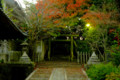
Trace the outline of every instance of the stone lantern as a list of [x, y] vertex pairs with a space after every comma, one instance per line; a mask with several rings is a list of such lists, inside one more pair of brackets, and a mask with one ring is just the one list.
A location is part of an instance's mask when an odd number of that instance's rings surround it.
[[22, 50], [23, 52], [27, 52], [28, 47], [28, 43], [25, 41], [21, 44], [20, 45], [22, 46]]
[[22, 63], [31, 63], [31, 61], [28, 55], [27, 56], [28, 44], [25, 40], [21, 45], [22, 47], [22, 53], [23, 53], [21, 57], [20, 58], [19, 62]]
[[87, 63], [87, 65], [97, 64], [101, 63], [99, 58], [98, 57], [95, 52], [95, 48], [92, 48], [93, 53], [92, 54]]

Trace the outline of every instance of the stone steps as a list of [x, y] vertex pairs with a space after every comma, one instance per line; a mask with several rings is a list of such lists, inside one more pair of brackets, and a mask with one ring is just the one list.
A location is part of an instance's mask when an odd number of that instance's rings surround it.
[[65, 62], [46, 62], [44, 63], [39, 63], [35, 72], [28, 78], [25, 80], [89, 80], [88, 78], [84, 72], [84, 71], [79, 64], [78, 64], [74, 62], [67, 62], [69, 63]]
[[40, 68], [47, 67], [51, 68], [50, 67], [54, 68], [58, 67], [56, 68], [63, 67], [80, 67], [82, 66], [75, 62], [66, 62], [62, 61], [64, 62], [58, 61], [48, 61], [46, 62], [40, 62], [37, 67]]

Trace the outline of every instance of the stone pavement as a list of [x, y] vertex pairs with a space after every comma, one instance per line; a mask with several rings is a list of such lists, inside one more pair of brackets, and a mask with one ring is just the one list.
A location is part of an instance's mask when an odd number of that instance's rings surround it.
[[53, 70], [49, 80], [67, 80], [66, 72], [64, 68], [54, 68], [54, 70]]
[[49, 61], [47, 62], [42, 62], [38, 64], [36, 70], [35, 70], [25, 79], [28, 80], [89, 80], [84, 70], [82, 69], [84, 68], [81, 68], [80, 64], [75, 63], [77, 62], [67, 62], [53, 61]]

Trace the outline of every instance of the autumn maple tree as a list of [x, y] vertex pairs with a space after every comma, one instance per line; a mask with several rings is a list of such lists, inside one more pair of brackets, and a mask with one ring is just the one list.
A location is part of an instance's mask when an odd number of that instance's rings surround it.
[[[55, 26], [56, 23], [60, 23], [63, 25], [57, 25], [60, 27], [66, 27], [64, 26], [69, 25], [69, 21], [74, 18], [76, 17], [80, 17], [88, 11], [88, 6], [89, 6], [87, 2], [89, 1], [87, 0], [45, 0], [41, 1], [38, 1], [37, 6], [36, 4], [38, 11], [39, 9], [42, 10], [41, 12], [40, 10], [39, 15], [45, 14], [49, 14], [47, 15], [41, 16], [44, 17], [45, 20], [52, 20]], [[42, 9], [45, 8], [46, 8], [44, 11]], [[50, 5], [49, 7], [47, 6]], [[65, 19], [66, 21], [63, 20]]]
[[[36, 4], [35, 5], [31, 3], [27, 3], [26, 13], [27, 13], [29, 20], [29, 26], [31, 26], [29, 30], [30, 35], [34, 35], [30, 37], [33, 39], [38, 39], [51, 36], [52, 34], [52, 36], [56, 36], [60, 34], [62, 30], [66, 28], [66, 26], [72, 27], [78, 25], [78, 18], [82, 17], [88, 10], [88, 8], [90, 5], [88, 4], [89, 0], [38, 0]], [[67, 31], [69, 31], [68, 29]]]

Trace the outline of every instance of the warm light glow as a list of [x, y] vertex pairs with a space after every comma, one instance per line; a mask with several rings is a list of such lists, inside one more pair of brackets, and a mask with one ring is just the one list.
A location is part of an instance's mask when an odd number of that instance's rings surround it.
[[90, 24], [88, 23], [87, 22], [86, 27], [90, 27]]

